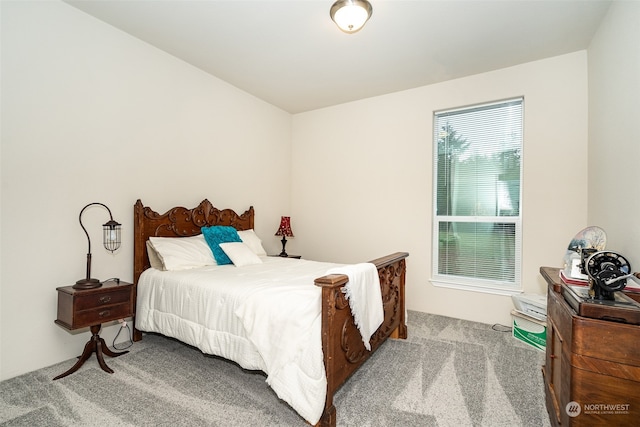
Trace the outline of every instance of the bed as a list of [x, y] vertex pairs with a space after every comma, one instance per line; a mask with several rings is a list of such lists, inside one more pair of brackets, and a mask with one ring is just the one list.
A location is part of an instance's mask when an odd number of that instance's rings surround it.
[[[232, 283], [236, 276], [253, 276], [256, 269], [266, 269], [268, 278], [262, 281], [278, 279], [286, 283], [291, 275], [299, 271], [306, 282], [300, 291], [288, 292], [285, 298], [265, 293], [266, 286], [247, 294], [240, 285], [233, 285], [232, 295], [215, 296], [211, 303], [203, 303], [201, 295], [216, 287], [201, 285], [198, 291], [188, 291], [188, 302], [204, 308], [205, 312], [199, 318], [221, 317], [228, 320], [241, 313], [244, 324], [229, 325], [230, 332], [225, 330], [223, 339], [208, 326], [204, 327], [188, 315], [168, 313], [168, 295], [176, 292], [182, 285], [171, 288], [162, 279], [172, 277], [174, 272], [159, 271], [151, 266], [149, 252], [154, 252], [148, 243], [150, 238], [192, 238], [201, 234], [202, 227], [225, 226], [235, 228], [240, 233], [252, 233], [254, 226], [254, 210], [252, 206], [241, 215], [230, 209], [217, 209], [206, 199], [194, 208], [174, 207], [161, 215], [138, 200], [134, 207], [134, 282], [136, 286], [136, 315], [134, 319], [134, 341], [142, 340], [142, 331], [158, 333], [175, 338], [195, 346], [205, 353], [225, 357], [248, 369], [259, 369], [267, 372], [267, 381], [280, 398], [288, 402], [307, 422], [320, 426], [336, 426], [336, 413], [333, 398], [336, 391], [370, 356], [388, 338], [406, 339], [407, 333], [404, 295], [407, 252], [398, 252], [370, 261], [377, 268], [383, 311], [382, 324], [371, 334], [370, 351], [366, 349], [344, 292], [349, 277], [343, 274], [326, 274], [335, 264], [264, 256], [260, 266], [209, 266], [186, 271], [187, 279], [179, 278], [180, 282], [205, 280], [204, 274], [215, 274]], [[294, 370], [308, 370], [313, 376], [317, 374], [317, 367], [306, 368], [307, 359], [319, 360], [322, 376], [318, 383], [322, 392], [300, 397], [294, 383], [293, 392], [284, 388], [273, 372], [274, 360], [282, 360], [278, 344], [267, 350], [254, 351], [252, 339], [265, 340], [263, 331], [255, 328], [272, 317], [253, 313], [261, 300], [264, 307], [278, 306], [278, 312], [300, 313], [302, 294], [312, 294], [314, 299], [307, 311], [321, 310], [307, 326], [310, 330], [308, 341], [295, 345], [305, 362], [305, 367]], [[264, 326], [272, 330], [277, 327], [281, 335], [290, 337], [281, 344], [289, 348], [297, 342], [292, 338], [305, 335], [300, 329], [302, 314], [295, 314], [295, 318]], [[219, 304], [223, 300], [235, 305], [231, 312]], [[291, 394], [310, 402], [292, 402], [289, 398]], [[232, 349], [225, 348], [219, 341], [230, 341]], [[180, 307], [188, 305], [183, 301], [173, 305]], [[290, 301], [290, 309], [281, 309]], [[275, 385], [269, 382], [273, 373]], [[302, 385], [300, 390], [307, 390], [307, 385]], [[216, 336], [212, 341], [206, 336]], [[317, 409], [307, 409], [306, 404]]]

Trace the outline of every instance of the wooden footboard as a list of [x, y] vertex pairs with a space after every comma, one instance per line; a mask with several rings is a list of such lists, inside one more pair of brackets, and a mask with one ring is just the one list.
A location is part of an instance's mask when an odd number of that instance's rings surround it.
[[339, 388], [371, 355], [388, 337], [407, 339], [407, 330], [405, 318], [405, 296], [406, 252], [400, 252], [371, 261], [378, 269], [384, 308], [384, 321], [371, 338], [371, 351], [366, 350], [354, 321], [348, 302], [342, 289], [348, 280], [346, 275], [327, 275], [315, 280], [315, 285], [322, 287], [322, 343], [327, 381], [327, 395], [323, 414], [317, 426], [332, 427], [336, 426], [336, 409], [333, 402], [334, 394]]

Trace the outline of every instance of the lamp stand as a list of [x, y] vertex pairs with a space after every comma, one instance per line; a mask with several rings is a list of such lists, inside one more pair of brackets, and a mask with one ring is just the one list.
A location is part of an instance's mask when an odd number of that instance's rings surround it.
[[281, 257], [288, 257], [288, 255], [285, 250], [286, 242], [287, 242], [286, 237], [287, 236], [283, 236], [282, 241], [281, 239], [282, 245], [282, 252], [278, 255]]
[[97, 279], [91, 277], [91, 253], [87, 253], [87, 257], [86, 278], [78, 280], [72, 287], [75, 289], [91, 289], [101, 287], [102, 283]]

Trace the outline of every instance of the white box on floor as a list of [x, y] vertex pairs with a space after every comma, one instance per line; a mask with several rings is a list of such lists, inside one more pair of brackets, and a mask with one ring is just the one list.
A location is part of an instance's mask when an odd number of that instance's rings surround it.
[[547, 327], [546, 322], [544, 322], [522, 314], [512, 309], [512, 333], [513, 337], [541, 351], [546, 351], [546, 341]]

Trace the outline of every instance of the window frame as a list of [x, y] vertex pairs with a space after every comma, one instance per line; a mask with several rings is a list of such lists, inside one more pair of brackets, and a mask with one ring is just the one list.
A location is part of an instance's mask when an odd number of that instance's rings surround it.
[[[524, 142], [524, 124], [525, 104], [523, 95], [496, 101], [480, 103], [457, 108], [434, 111], [432, 118], [432, 142], [433, 154], [432, 158], [433, 172], [432, 201], [432, 252], [431, 275], [430, 281], [434, 286], [441, 287], [474, 291], [492, 294], [509, 295], [522, 293], [522, 211], [523, 205], [522, 198], [523, 186]], [[520, 141], [519, 200], [518, 215], [502, 216], [479, 216], [438, 215], [438, 170], [439, 152], [438, 148], [439, 132], [439, 117], [453, 113], [463, 114], [481, 108], [503, 105], [520, 101], [522, 135]], [[513, 224], [514, 230], [514, 282], [478, 278], [438, 273], [440, 257], [440, 226], [442, 222], [492, 223]]]

